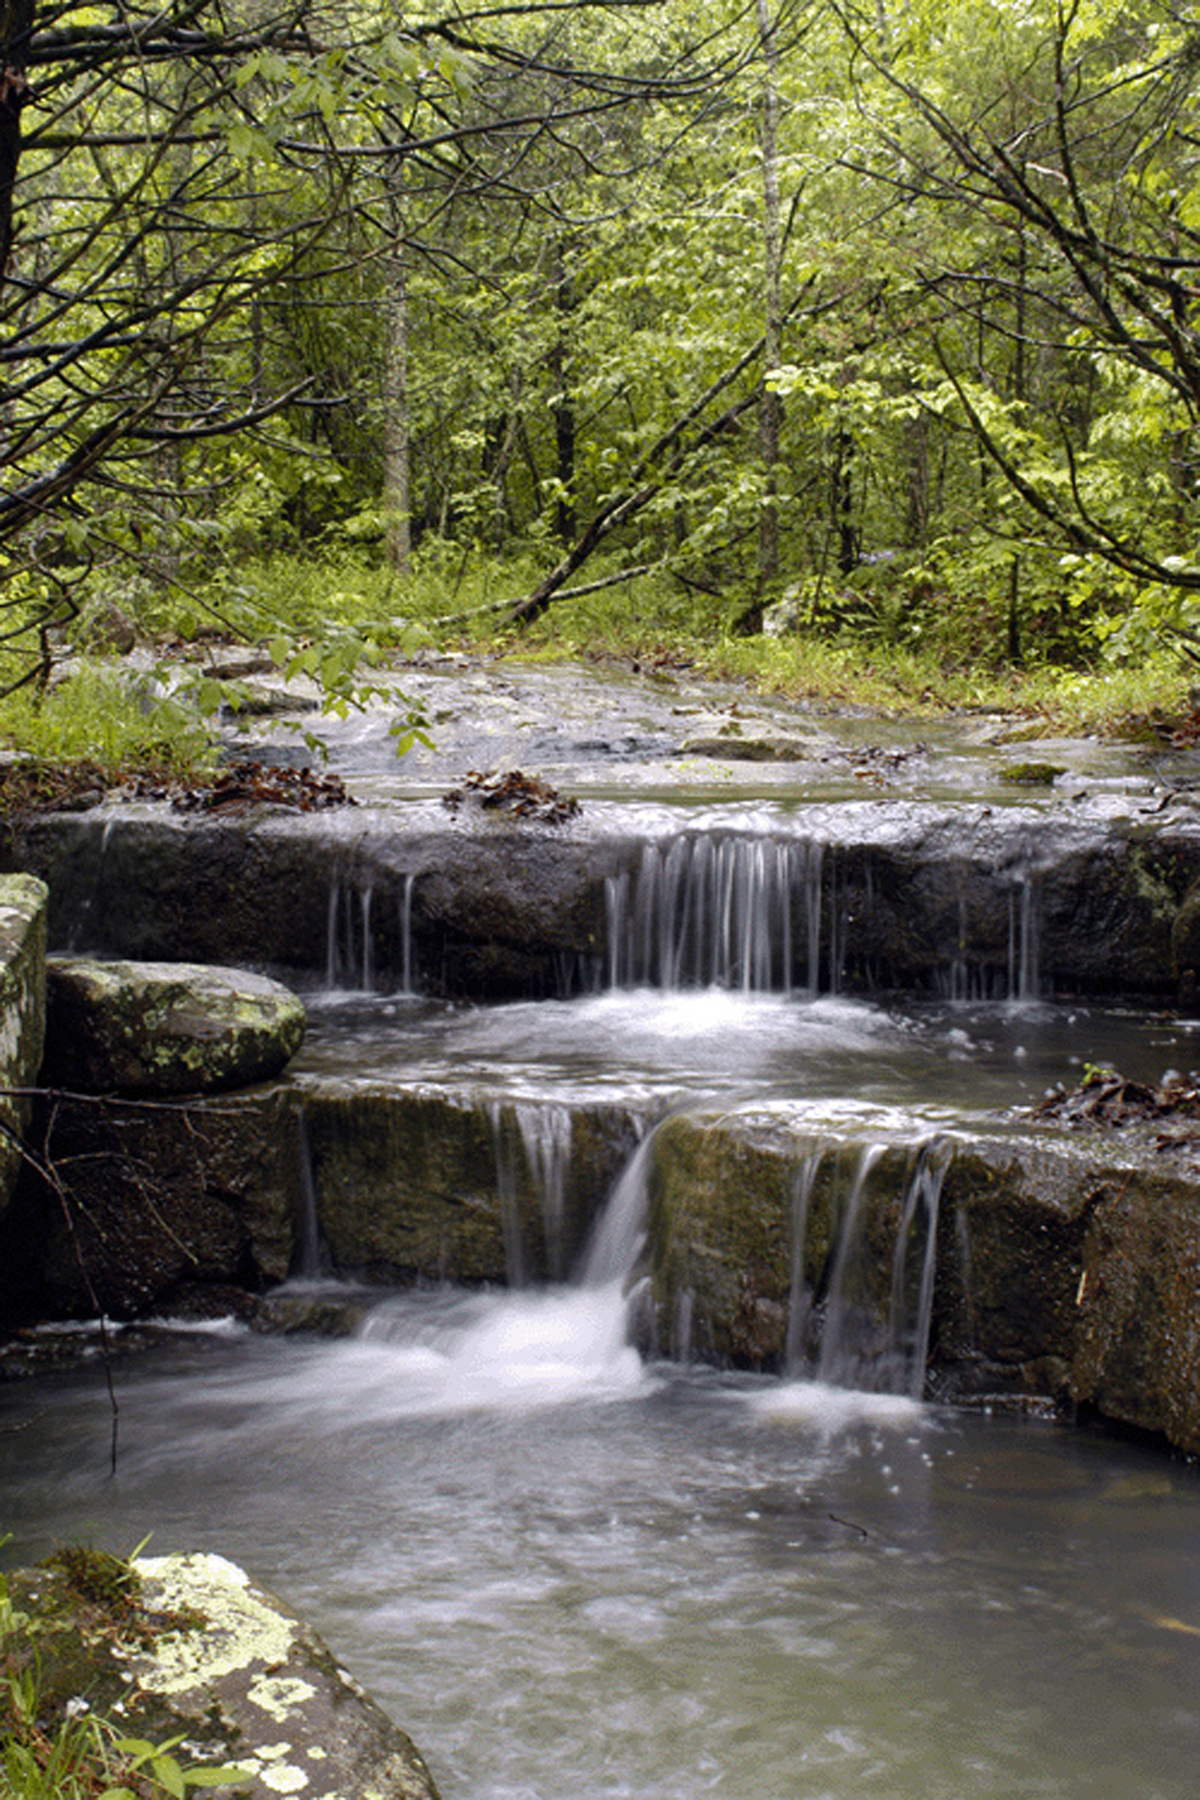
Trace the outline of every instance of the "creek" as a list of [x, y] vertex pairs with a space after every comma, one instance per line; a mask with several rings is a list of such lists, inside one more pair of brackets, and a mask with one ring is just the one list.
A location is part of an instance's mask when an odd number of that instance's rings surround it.
[[906, 1399], [643, 1361], [626, 1346], [614, 1289], [509, 1294], [421, 1293], [382, 1300], [357, 1339], [333, 1343], [212, 1335], [119, 1370], [122, 1458], [108, 1479], [106, 1397], [94, 1369], [0, 1391], [0, 1429], [6, 1441], [0, 1512], [22, 1561], [80, 1533], [127, 1551], [152, 1532], [151, 1549], [202, 1548], [233, 1556], [290, 1599], [425, 1751], [446, 1800], [608, 1800], [645, 1793], [680, 1800], [718, 1793], [751, 1800], [994, 1800], [997, 1794], [1071, 1800], [1193, 1800], [1200, 1747], [1200, 1496], [1194, 1467], [1108, 1433], [918, 1404]]
[[[108, 1404], [96, 1364], [0, 1386], [0, 1515], [7, 1563], [28, 1562], [65, 1538], [221, 1551], [299, 1609], [422, 1748], [447, 1800], [702, 1800], [1130, 1800], [1193, 1800], [1200, 1757], [1200, 1471], [1156, 1444], [1096, 1426], [937, 1405], [920, 1398], [927, 1313], [903, 1324], [904, 1361], [866, 1356], [853, 1341], [854, 1175], [897, 1132], [919, 1145], [971, 1131], [1103, 1062], [1146, 1082], [1195, 1063], [1196, 1020], [1088, 998], [1059, 1004], [1039, 994], [1036, 892], [1018, 870], [1004, 898], [1007, 944], [982, 978], [968, 958], [949, 959], [941, 993], [901, 997], [839, 992], [839, 925], [809, 846], [704, 846], [678, 793], [675, 863], [661, 836], [606, 891], [607, 936], [585, 991], [481, 1005], [425, 995], [407, 931], [412, 881], [396, 889], [404, 930], [388, 974], [372, 953], [372, 890], [330, 885], [324, 980], [313, 979], [309, 1036], [290, 1076], [302, 1097], [329, 1085], [434, 1090], [513, 1111], [540, 1200], [552, 1284], [527, 1284], [516, 1224], [505, 1226], [510, 1288], [358, 1289], [323, 1277], [316, 1219], [300, 1233], [305, 1271], [292, 1294], [357, 1313], [351, 1337], [265, 1337], [228, 1322], [194, 1328], [151, 1356], [119, 1359], [120, 1458], [108, 1477]], [[739, 1374], [698, 1360], [682, 1306], [665, 1357], [633, 1329], [645, 1296], [639, 1260], [654, 1122], [678, 1110], [775, 1108], [805, 1120], [794, 1188], [799, 1237], [820, 1146], [856, 1139], [822, 1331], [840, 1340], [812, 1356], [790, 1326], [790, 1366], [778, 1375]], [[617, 1102], [639, 1121], [641, 1143], [606, 1197], [582, 1257], [555, 1260], [564, 1150], [575, 1108]], [[363, 731], [342, 743], [342, 767], [369, 780], [379, 759]], [[618, 743], [674, 742], [662, 721], [637, 716]], [[911, 1174], [912, 1205], [936, 1211], [936, 1170]], [[965, 796], [964, 762], [943, 756], [937, 779]], [[504, 1208], [506, 1152], [498, 1129], [496, 1188]], [[797, 1272], [790, 1303], [798, 1317], [811, 1301]], [[792, 938], [781, 888], [808, 929]]]

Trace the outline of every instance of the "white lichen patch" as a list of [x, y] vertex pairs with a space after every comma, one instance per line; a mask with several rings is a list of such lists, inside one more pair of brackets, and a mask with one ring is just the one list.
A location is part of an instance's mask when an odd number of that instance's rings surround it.
[[255, 1678], [250, 1688], [248, 1697], [252, 1703], [282, 1722], [292, 1710], [316, 1696], [317, 1690], [308, 1682], [298, 1677], [283, 1677], [263, 1675]]
[[259, 1775], [260, 1783], [276, 1794], [297, 1794], [309, 1786], [309, 1776], [295, 1764], [283, 1763], [269, 1767]]
[[285, 1663], [292, 1651], [298, 1626], [253, 1593], [248, 1575], [224, 1557], [199, 1554], [137, 1559], [137, 1567], [156, 1607], [166, 1610], [196, 1609], [207, 1621], [201, 1630], [161, 1636], [152, 1655], [134, 1659], [141, 1688], [165, 1695], [183, 1693], [261, 1663], [269, 1667]]

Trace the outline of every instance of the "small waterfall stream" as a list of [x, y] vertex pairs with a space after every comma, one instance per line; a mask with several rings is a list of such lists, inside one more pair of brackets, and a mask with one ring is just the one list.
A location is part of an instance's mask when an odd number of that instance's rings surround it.
[[[606, 881], [591, 948], [562, 952], [562, 986], [548, 998], [478, 1006], [419, 994], [438, 979], [424, 874], [381, 880], [353, 850], [314, 904], [314, 972], [325, 984], [300, 1076], [301, 1223], [293, 1272], [307, 1285], [328, 1281], [319, 1103], [342, 1080], [355, 1130], [421, 1090], [417, 1143], [440, 1098], [462, 1115], [467, 1155], [430, 1176], [447, 1216], [481, 1217], [499, 1240], [501, 1268], [459, 1288], [424, 1270], [401, 1292], [334, 1283], [348, 1335], [257, 1336], [228, 1321], [121, 1369], [122, 1464], [107, 1480], [107, 1422], [88, 1368], [0, 1387], [0, 1436], [21, 1450], [0, 1463], [0, 1521], [22, 1561], [81, 1531], [124, 1551], [152, 1531], [155, 1548], [210, 1547], [241, 1560], [307, 1614], [429, 1757], [446, 1800], [608, 1800], [636, 1792], [683, 1800], [986, 1800], [1016, 1792], [1035, 1800], [1192, 1800], [1200, 1748], [1194, 1657], [1200, 1595], [1196, 1471], [1131, 1441], [924, 1403], [939, 1232], [957, 1249], [969, 1308], [973, 1252], [966, 1214], [948, 1187], [959, 1116], [1031, 1099], [1128, 1025], [1037, 1005], [1054, 916], [1036, 856], [996, 863], [982, 950], [979, 919], [947, 878], [935, 989], [925, 1006], [877, 1001], [870, 920], [889, 898], [857, 849], [779, 811], [768, 829], [663, 829]], [[702, 1274], [718, 1260], [682, 1180], [663, 1198], [672, 1127], [738, 1123], [752, 1109], [778, 1151], [779, 1356], [756, 1367], [706, 1363], [704, 1280], [685, 1275], [670, 1289], [656, 1232], [677, 1231]], [[417, 1175], [400, 1153], [361, 1208], [413, 1206]], [[624, 1110], [608, 1162], [594, 1152], [602, 1109]], [[726, 1304], [753, 1313], [754, 1294], [730, 1280]], [[1152, 1023], [1135, 1045], [1151, 1061], [1163, 1036]]]

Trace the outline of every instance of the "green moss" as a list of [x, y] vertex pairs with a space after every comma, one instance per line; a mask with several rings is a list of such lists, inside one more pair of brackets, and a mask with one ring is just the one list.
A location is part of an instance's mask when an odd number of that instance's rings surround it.
[[134, 1567], [126, 1560], [87, 1544], [68, 1545], [52, 1553], [41, 1566], [54, 1570], [61, 1574], [71, 1595], [122, 1619], [136, 1610], [141, 1597], [141, 1580]]
[[1051, 763], [1031, 760], [1014, 764], [1000, 771], [999, 779], [1002, 783], [1010, 785], [1027, 786], [1052, 786], [1056, 778], [1066, 773], [1065, 767]]

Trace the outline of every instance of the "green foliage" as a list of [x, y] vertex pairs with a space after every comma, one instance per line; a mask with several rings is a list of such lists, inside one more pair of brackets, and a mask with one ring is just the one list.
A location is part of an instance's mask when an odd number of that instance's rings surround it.
[[132, 769], [146, 768], [181, 773], [210, 765], [215, 755], [210, 732], [195, 710], [179, 697], [159, 691], [151, 677], [130, 677], [103, 664], [86, 661], [43, 695], [27, 688], [0, 700], [0, 743], [45, 763], [66, 764], [83, 760], [96, 763], [113, 782]]

